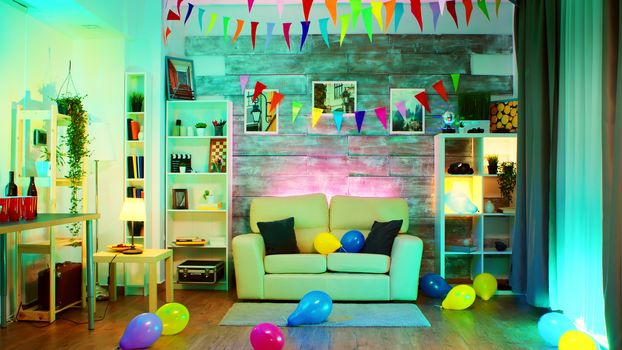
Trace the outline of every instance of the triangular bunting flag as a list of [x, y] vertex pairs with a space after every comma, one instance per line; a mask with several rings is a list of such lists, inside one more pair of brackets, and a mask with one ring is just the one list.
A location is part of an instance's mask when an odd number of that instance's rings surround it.
[[365, 28], [369, 38], [370, 42], [372, 42], [372, 19], [371, 6], [366, 8], [362, 10], [362, 15], [364, 23]]
[[328, 48], [329, 47], [330, 47], [329, 39], [328, 38], [327, 25], [329, 18], [323, 18], [318, 21], [319, 23], [320, 31], [323, 39]]
[[448, 97], [442, 80], [440, 80], [433, 84], [433, 87], [438, 94], [447, 102], [448, 102]]
[[320, 119], [323, 112], [323, 109], [314, 107], [312, 113], [312, 128], [314, 128], [317, 123]]
[[427, 112], [430, 113], [430, 110], [426, 92], [424, 91], [422, 91], [414, 96], [424, 107]]
[[384, 28], [382, 17], [382, 10], [383, 4], [379, 1], [373, 1], [370, 3], [372, 11], [371, 9], [371, 11], [374, 17], [375, 17], [380, 29], [382, 30], [383, 26]]
[[440, 14], [443, 15], [445, 6], [445, 4], [447, 0], [438, 0], [438, 2], [440, 10]]
[[265, 48], [268, 48], [269, 44], [271, 40], [272, 34], [275, 24], [275, 23], [270, 22], [268, 23], [267, 24], [267, 28], [265, 42]]
[[310, 22], [308, 21], [306, 22], [301, 22], [302, 30], [302, 34], [301, 38], [300, 49], [298, 50], [302, 51], [302, 49], [306, 40], [309, 30], [310, 26]]
[[209, 34], [213, 28], [215, 23], [217, 19], [217, 14], [215, 13], [211, 13], [210, 25], [209, 23], [207, 31], [206, 35], [207, 34]]
[[489, 14], [487, 9], [486, 0], [478, 0], [478, 6], [487, 19], [490, 21], [490, 19]]
[[179, 14], [169, 9], [169, 11], [167, 15], [167, 20], [171, 21], [175, 21], [180, 20], [180, 18]]
[[404, 9], [404, 4], [400, 2], [395, 4], [395, 14], [394, 27], [394, 31], [397, 32], [397, 30], [401, 21], [403, 15], [405, 10]]
[[460, 78], [461, 74], [459, 73], [452, 73], [451, 76], [453, 84], [454, 90], [456, 92], [458, 92]]
[[171, 34], [171, 30], [168, 26], [164, 32], [164, 44], [167, 45], [167, 41], [170, 34]]
[[177, 0], [177, 13], [180, 13], [181, 4], [182, 4], [184, 0]]
[[423, 23], [421, 5], [421, 0], [410, 0], [411, 7], [411, 11], [418, 23], [421, 31], [423, 31]]
[[205, 12], [206, 11], [202, 8], [199, 8], [198, 11], [197, 15], [197, 19], [199, 23], [199, 27], [201, 34], [203, 31], [203, 16]]
[[446, 4], [447, 10], [452, 18], [456, 26], [456, 28], [459, 28], [457, 16], [455, 6], [455, 1], [451, 0], [447, 1], [446, 0]]
[[303, 5], [304, 17], [306, 22], [308, 22], [309, 18], [310, 11], [313, 3], [313, 0], [302, 0]]
[[251, 37], [252, 45], [253, 49], [255, 49], [256, 39], [256, 32], [259, 22], [251, 22]]
[[337, 6], [337, 0], [325, 0], [325, 5], [328, 10], [332, 20], [333, 20], [334, 25], [336, 25], [337, 17], [337, 9], [336, 4]]
[[384, 31], [387, 32], [395, 11], [396, 0], [390, 0], [385, 2], [384, 2], [386, 17], [385, 23], [385, 27]]
[[343, 119], [343, 114], [345, 114], [341, 111], [334, 111], [333, 114], [333, 116], [337, 130], [338, 135], [340, 132]]
[[385, 130], [386, 128], [387, 130], [387, 124], [386, 107], [379, 107], [374, 109], [376, 114], [376, 115], [382, 124]]
[[495, 4], [495, 8], [496, 16], [497, 17], [499, 16], [499, 12], [500, 4], [501, 0], [496, 0]]
[[189, 19], [194, 7], [194, 5], [190, 3], [188, 5], [188, 10], [185, 17], [184, 22], [184, 26], [188, 20]]
[[360, 135], [362, 127], [365, 115], [365, 111], [364, 110], [362, 111], [355, 111], [355, 118], [357, 126], [358, 132]]
[[286, 42], [289, 51], [290, 49], [291, 51], [290, 45], [290, 41], [289, 34], [290, 28], [292, 23], [287, 22], [282, 24], [283, 26], [283, 32], [284, 38]]
[[250, 14], [251, 11], [253, 6], [254, 0], [248, 0], [248, 10]]
[[357, 25], [358, 18], [361, 12], [361, 0], [350, 0], [351, 14], [352, 18], [352, 26], [353, 28]]
[[227, 36], [228, 31], [228, 25], [230, 18], [228, 17], [223, 17], [223, 38], [226, 42], [228, 35]]
[[252, 99], [252, 103], [253, 101], [254, 103], [257, 98], [263, 91], [267, 86], [264, 84], [258, 81], [257, 81], [255, 85], [254, 91]]
[[463, 2], [465, 9], [466, 26], [468, 27], [470, 20], [473, 8], [472, 0], [463, 0]]
[[284, 95], [280, 93], [275, 91], [272, 95], [271, 104], [271, 106], [269, 110], [270, 114], [273, 114], [276, 109], [283, 99], [284, 97]]
[[405, 121], [407, 118], [407, 112], [405, 104], [405, 101], [399, 101], [395, 103], [395, 105], [398, 110], [398, 111]]
[[277, 6], [277, 10], [281, 19], [283, 11], [283, 6], [284, 0], [276, 0]]
[[346, 35], [350, 21], [351, 14], [345, 14], [340, 16], [341, 25], [340, 40], [340, 48]]
[[236, 31], [231, 41], [231, 43], [234, 43], [240, 35], [244, 25], [245, 21], [240, 19], [237, 19], [237, 26]]
[[438, 3], [436, 2], [431, 2], [429, 3], [430, 7], [431, 11], [432, 11], [433, 19], [434, 30], [436, 31], [438, 21], [440, 13], [440, 8]]
[[292, 123], [294, 123], [302, 107], [302, 103], [301, 103], [297, 101], [293, 101], [292, 104]]
[[243, 95], [245, 90], [249, 79], [249, 75], [240, 75], [240, 84], [242, 92]]

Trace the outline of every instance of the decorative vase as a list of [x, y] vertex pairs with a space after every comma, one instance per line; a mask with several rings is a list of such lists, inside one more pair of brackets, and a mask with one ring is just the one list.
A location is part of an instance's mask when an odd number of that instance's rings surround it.
[[223, 126], [221, 125], [219, 126], [214, 126], [214, 135], [217, 136], [223, 136]]
[[187, 136], [194, 136], [194, 127], [192, 126], [188, 126], [187, 129]]
[[144, 139], [144, 127], [142, 126], [140, 126], [140, 130], [137, 136], [137, 137], [139, 141], [143, 141]]
[[488, 173], [491, 175], [496, 175], [498, 170], [498, 167], [495, 163], [495, 165], [488, 165]]
[[485, 209], [485, 213], [494, 213], [495, 211], [495, 207], [491, 200], [487, 200], [485, 206], [484, 211]]
[[216, 196], [212, 195], [208, 195], [210, 196], [206, 196], [206, 203], [208, 204], [212, 204], [216, 203]]
[[50, 167], [50, 162], [48, 161], [36, 161], [35, 163], [37, 176], [42, 177], [47, 177], [49, 173]]
[[197, 136], [203, 137], [206, 136], [206, 128], [197, 128], [196, 131]]

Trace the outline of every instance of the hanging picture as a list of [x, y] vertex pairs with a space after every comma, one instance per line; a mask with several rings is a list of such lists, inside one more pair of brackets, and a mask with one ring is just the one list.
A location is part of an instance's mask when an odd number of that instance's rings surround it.
[[195, 95], [194, 91], [195, 87], [194, 69], [193, 61], [188, 59], [170, 57], [166, 57], [166, 75], [167, 97], [168, 100], [176, 99], [189, 100], [195, 100]]
[[264, 89], [253, 102], [254, 89], [246, 89], [244, 95], [244, 129], [246, 134], [278, 134], [278, 126], [279, 106], [272, 107], [273, 94], [279, 91], [274, 89]]
[[414, 96], [426, 90], [413, 88], [403, 89], [390, 89], [390, 134], [425, 134], [425, 111], [424, 106]]
[[497, 133], [516, 133], [518, 126], [518, 99], [510, 99], [512, 100], [495, 101], [490, 104], [490, 132]]
[[186, 189], [172, 189], [172, 195], [173, 199], [172, 204], [172, 209], [188, 209], [188, 190]]
[[323, 110], [322, 114], [330, 114], [335, 111], [347, 114], [352, 114], [356, 111], [357, 95], [357, 85], [356, 81], [314, 81], [312, 84], [312, 98], [313, 108], [318, 108]]
[[227, 168], [227, 139], [222, 138], [214, 138], [210, 140], [209, 161], [209, 165], [208, 172], [215, 173], [222, 173], [226, 172]]

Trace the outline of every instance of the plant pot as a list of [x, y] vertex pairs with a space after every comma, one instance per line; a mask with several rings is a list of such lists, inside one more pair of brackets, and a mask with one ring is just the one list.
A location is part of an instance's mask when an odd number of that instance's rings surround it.
[[142, 112], [143, 110], [143, 103], [131, 103], [131, 108], [132, 112]]
[[488, 165], [488, 174], [492, 175], [496, 175], [497, 174], [498, 166], [496, 165], [492, 166], [494, 165]]
[[216, 196], [212, 195], [205, 197], [205, 199], [207, 204], [215, 204], [216, 202]]
[[67, 103], [58, 103], [57, 101], [57, 105], [58, 113], [60, 114], [67, 115], [68, 113], [68, 107]]
[[217, 136], [223, 136], [223, 126], [214, 126], [214, 135]]
[[196, 131], [197, 136], [201, 136], [202, 137], [206, 136], [206, 128], [197, 128]]
[[50, 162], [48, 161], [36, 161], [35, 163], [37, 176], [42, 177], [47, 177], [49, 174], [50, 166]]

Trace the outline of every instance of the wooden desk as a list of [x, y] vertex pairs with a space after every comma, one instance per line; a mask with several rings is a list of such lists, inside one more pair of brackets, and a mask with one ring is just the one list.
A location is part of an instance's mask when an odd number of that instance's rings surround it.
[[[34, 220], [0, 223], [0, 327], [6, 327], [7, 324], [8, 310], [6, 302], [7, 298], [7, 251], [6, 234], [9, 233], [69, 224], [86, 221], [86, 264], [87, 276], [86, 281], [87, 287], [88, 329], [94, 329], [95, 296], [94, 287], [93, 243], [92, 220], [100, 219], [99, 213], [80, 213], [76, 214], [64, 213], [60, 213], [50, 214], [40, 213]], [[53, 321], [55, 313], [55, 292], [55, 278], [50, 278], [50, 322]], [[56, 245], [52, 235], [49, 243], [50, 248]], [[54, 276], [55, 265], [50, 266], [50, 275]]]
[[165, 262], [165, 273], [166, 303], [173, 302], [173, 253], [171, 249], [145, 249], [142, 254], [126, 254], [114, 252], [98, 252], [93, 255], [94, 263], [108, 263], [110, 280], [109, 285], [109, 293], [111, 302], [116, 300], [116, 263], [137, 263], [148, 264], [149, 275], [144, 278], [148, 278], [149, 290], [149, 312], [155, 313], [158, 307], [157, 298], [157, 263], [164, 260]]

